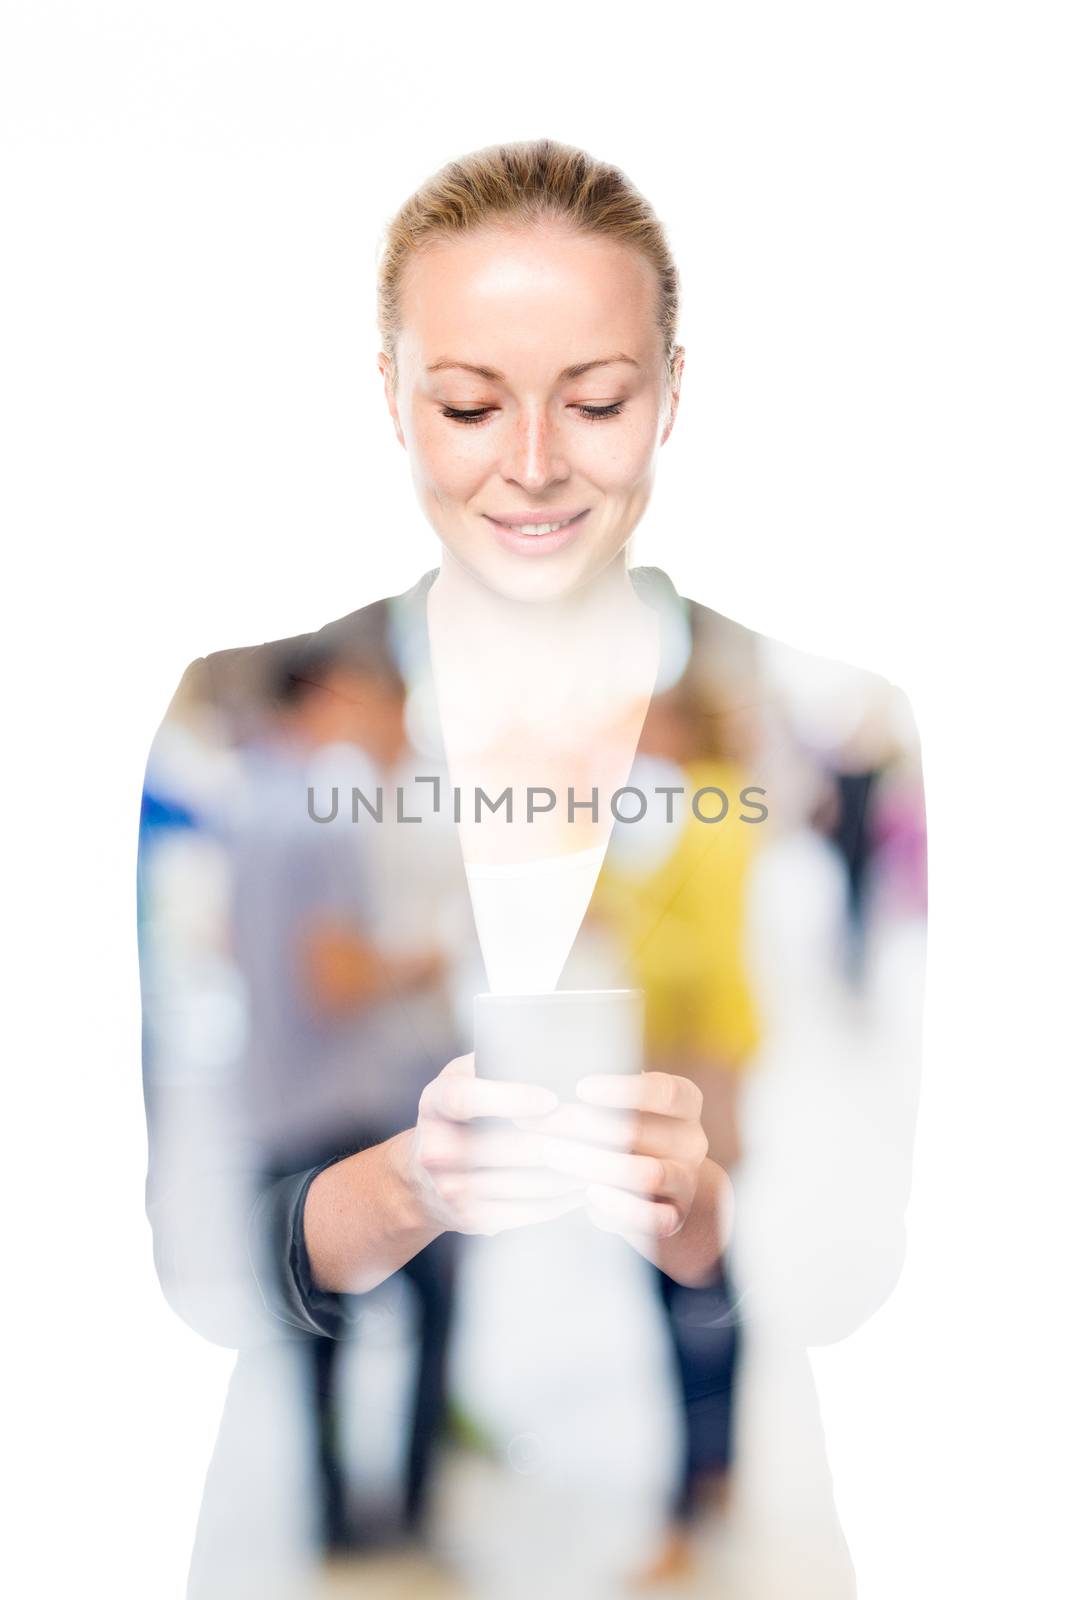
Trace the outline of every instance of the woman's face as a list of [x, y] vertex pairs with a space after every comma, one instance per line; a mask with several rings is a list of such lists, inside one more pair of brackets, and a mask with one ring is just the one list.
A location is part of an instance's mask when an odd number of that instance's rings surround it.
[[419, 502], [450, 556], [491, 590], [517, 600], [551, 599], [585, 584], [621, 555], [650, 498], [658, 449], [670, 433], [677, 405], [680, 359], [672, 391], [665, 374], [662, 337], [657, 321], [658, 284], [651, 264], [633, 248], [551, 223], [522, 227], [496, 226], [430, 246], [407, 263], [401, 288], [402, 327], [397, 340], [397, 390], [392, 392], [388, 357], [378, 356], [397, 436], [408, 452]]

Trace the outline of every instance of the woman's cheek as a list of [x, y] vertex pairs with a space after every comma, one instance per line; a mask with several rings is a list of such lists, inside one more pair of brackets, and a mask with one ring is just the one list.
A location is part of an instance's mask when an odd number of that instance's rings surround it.
[[417, 442], [424, 477], [439, 494], [448, 498], [465, 498], [474, 493], [485, 472], [486, 466], [491, 457], [491, 450], [486, 440], [473, 437], [482, 430], [471, 428], [456, 437], [443, 439], [439, 437], [419, 438]]
[[582, 473], [606, 491], [624, 490], [644, 479], [651, 469], [655, 458], [655, 431], [639, 425], [618, 426], [613, 429], [607, 424], [590, 424], [591, 431], [601, 428], [609, 436], [588, 440], [574, 464]]

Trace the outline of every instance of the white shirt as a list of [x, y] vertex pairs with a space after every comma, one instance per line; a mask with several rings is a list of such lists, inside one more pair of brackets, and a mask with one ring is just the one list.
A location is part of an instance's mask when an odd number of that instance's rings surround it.
[[490, 988], [492, 993], [532, 993], [553, 991], [584, 918], [608, 846], [606, 841], [587, 850], [514, 863], [467, 863], [466, 870], [475, 922]]

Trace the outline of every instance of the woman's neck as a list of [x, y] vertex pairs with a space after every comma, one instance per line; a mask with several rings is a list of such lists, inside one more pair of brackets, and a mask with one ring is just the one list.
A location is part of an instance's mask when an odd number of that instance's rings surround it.
[[539, 601], [521, 600], [502, 595], [486, 586], [446, 550], [442, 550], [441, 569], [427, 596], [427, 617], [438, 649], [451, 653], [451, 646], [469, 658], [494, 664], [494, 672], [510, 662], [522, 663], [522, 677], [528, 680], [531, 667], [615, 658], [635, 641], [648, 639], [655, 618], [652, 609], [639, 598], [631, 578], [625, 547], [598, 575], [566, 594]]
[[[441, 569], [426, 598], [432, 673], [451, 781], [472, 792], [477, 785], [494, 795], [509, 787], [542, 787], [564, 796], [572, 785], [576, 792], [608, 794], [627, 783], [657, 675], [660, 653], [660, 618], [656, 607], [639, 598], [622, 553], [614, 565], [577, 592], [537, 603], [511, 601], [477, 584], [445, 551]], [[466, 860], [523, 859], [565, 853], [604, 842], [611, 818], [562, 818], [555, 813], [497, 828], [495, 816], [460, 828]]]

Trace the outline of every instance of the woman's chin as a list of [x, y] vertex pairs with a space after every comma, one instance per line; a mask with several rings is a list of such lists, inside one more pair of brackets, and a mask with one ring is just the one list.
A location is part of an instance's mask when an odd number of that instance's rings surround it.
[[487, 543], [480, 544], [476, 550], [458, 548], [445, 543], [445, 549], [480, 585], [506, 600], [536, 603], [559, 599], [578, 590], [611, 565], [625, 547], [605, 549], [575, 542], [563, 548], [532, 557]]

